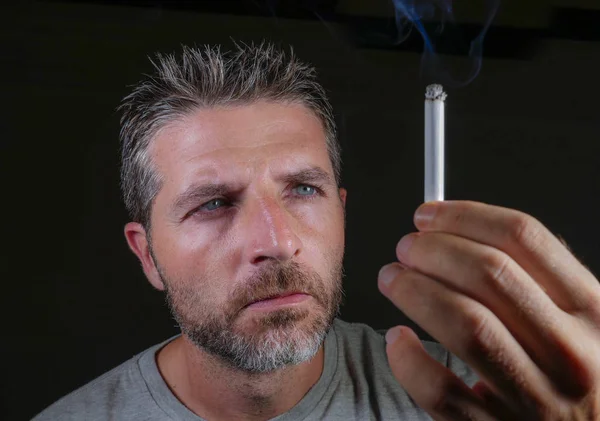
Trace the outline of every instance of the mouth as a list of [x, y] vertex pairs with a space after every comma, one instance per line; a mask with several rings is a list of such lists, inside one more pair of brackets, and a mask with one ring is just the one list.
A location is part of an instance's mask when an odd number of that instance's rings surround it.
[[277, 294], [268, 296], [254, 301], [247, 305], [246, 308], [260, 308], [264, 309], [296, 304], [306, 300], [311, 297], [310, 295], [300, 291], [294, 291], [281, 294]]

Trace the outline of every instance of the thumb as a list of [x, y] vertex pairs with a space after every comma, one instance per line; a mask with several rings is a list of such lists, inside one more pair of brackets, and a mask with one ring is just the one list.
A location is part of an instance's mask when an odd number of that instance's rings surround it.
[[438, 361], [429, 354], [414, 331], [407, 326], [396, 326], [388, 331], [386, 335], [386, 351], [392, 373], [399, 383], [420, 407], [426, 411], [436, 419], [448, 419], [448, 414], [454, 411], [463, 411], [464, 413], [481, 414], [485, 412], [478, 397], [474, 395], [473, 391], [467, 386], [447, 367]]

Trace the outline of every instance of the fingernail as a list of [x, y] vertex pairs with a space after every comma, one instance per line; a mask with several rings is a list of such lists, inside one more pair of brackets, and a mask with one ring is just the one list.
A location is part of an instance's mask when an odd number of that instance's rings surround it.
[[397, 246], [397, 250], [396, 250], [398, 255], [401, 255], [406, 257], [411, 246], [414, 240], [414, 235], [408, 235], [404, 236], [400, 241]]
[[388, 330], [385, 336], [385, 339], [387, 344], [391, 344], [395, 342], [399, 337], [401, 335], [401, 331], [400, 327], [397, 326], [392, 328]]
[[383, 266], [379, 272], [378, 278], [384, 285], [389, 286], [390, 284], [402, 269], [398, 264], [393, 263]]
[[416, 225], [426, 226], [432, 221], [438, 209], [438, 205], [434, 202], [428, 202], [420, 206], [416, 211], [414, 221]]

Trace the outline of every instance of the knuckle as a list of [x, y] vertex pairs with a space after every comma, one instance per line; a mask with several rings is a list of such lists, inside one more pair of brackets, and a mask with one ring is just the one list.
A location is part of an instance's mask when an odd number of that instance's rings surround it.
[[597, 331], [600, 330], [600, 295], [597, 291], [593, 291], [584, 298], [584, 302], [580, 303], [580, 304], [575, 312], [571, 313], [575, 316], [580, 319], [587, 320], [590, 324], [593, 329]]
[[507, 290], [513, 287], [513, 283], [514, 277], [511, 269], [512, 258], [503, 252], [493, 251], [484, 254], [484, 255], [480, 260], [483, 281], [495, 290]]
[[480, 354], [486, 349], [492, 335], [492, 330], [490, 326], [489, 320], [483, 313], [483, 311], [471, 310], [465, 314], [463, 322], [462, 331], [464, 336], [463, 343], [467, 354]]
[[510, 222], [507, 232], [509, 242], [519, 244], [527, 249], [533, 251], [540, 245], [541, 235], [543, 232], [543, 226], [537, 219], [525, 213], [516, 211], [514, 216]]

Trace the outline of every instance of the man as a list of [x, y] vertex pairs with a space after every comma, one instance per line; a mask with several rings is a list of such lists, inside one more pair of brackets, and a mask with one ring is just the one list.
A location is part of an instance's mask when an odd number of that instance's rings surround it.
[[410, 329], [396, 326], [384, 337], [364, 324], [348, 324], [336, 318], [342, 298], [342, 268], [346, 191], [340, 187], [340, 154], [331, 107], [311, 67], [267, 44], [256, 46], [241, 46], [227, 54], [214, 48], [184, 49], [181, 58], [158, 56], [157, 73], [137, 86], [125, 99], [122, 108], [122, 185], [125, 202], [133, 221], [125, 226], [125, 236], [151, 284], [164, 293], [183, 334], [158, 344], [55, 403], [34, 420], [372, 420], [599, 420], [600, 416], [600, 292], [597, 280], [569, 251], [534, 218], [517, 211], [470, 202], [429, 202], [418, 209], [414, 220], [419, 232], [402, 238], [396, 250], [399, 262], [383, 267], [378, 278], [380, 291], [442, 344], [420, 341]]

